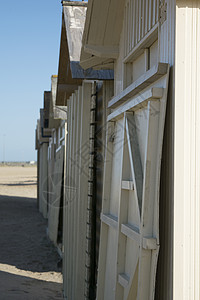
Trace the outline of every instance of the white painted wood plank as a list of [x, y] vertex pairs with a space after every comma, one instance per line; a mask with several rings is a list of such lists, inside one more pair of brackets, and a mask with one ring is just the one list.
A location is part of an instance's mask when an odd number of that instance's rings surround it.
[[42, 158], [40, 161], [42, 165], [41, 180], [41, 199], [40, 197], [41, 203], [41, 211], [43, 215], [44, 218], [47, 219], [48, 201], [48, 163], [48, 145], [47, 143], [43, 143], [41, 148], [42, 150]]
[[88, 45], [86, 44], [84, 47], [85, 52], [86, 52], [93, 55], [104, 58], [112, 58], [116, 59], [118, 57], [119, 53], [119, 47], [117, 46], [106, 46]]
[[[124, 298], [128, 300], [137, 299], [137, 288], [138, 272], [138, 266], [139, 264], [138, 259], [137, 259], [131, 275], [130, 278], [128, 287], [125, 289]], [[135, 254], [136, 257], [137, 255], [138, 250]]]
[[[118, 45], [119, 43], [120, 36], [119, 34], [121, 30], [123, 22], [123, 14], [124, 10], [125, 0], [117, 1], [116, 3], [116, 0], [111, 0], [110, 3], [109, 11], [107, 21], [105, 34], [104, 32], [104, 45]], [[113, 28], [115, 28], [114, 32], [113, 29]]]
[[80, 128], [80, 141], [79, 164], [79, 176], [80, 184], [79, 199], [79, 203], [77, 211], [77, 244], [78, 246], [76, 250], [77, 254], [76, 253], [77, 260], [76, 271], [75, 294], [75, 299], [82, 299], [84, 296], [85, 274], [85, 257], [86, 223], [87, 208], [88, 190], [89, 150], [89, 143], [88, 145], [89, 137], [90, 111], [91, 84], [92, 83], [85, 83], [84, 81], [81, 95], [79, 94], [80, 99], [79, 100], [79, 104], [81, 109]]
[[154, 238], [147, 238], [143, 237], [143, 248], [147, 250], [156, 250], [158, 246], [157, 245], [157, 240]]
[[[109, 122], [107, 123], [106, 134], [106, 151], [104, 167], [103, 191], [102, 196], [102, 213], [104, 214], [108, 214], [109, 210], [110, 195], [112, 174], [112, 170], [113, 150], [113, 142], [112, 138], [114, 133], [114, 122]], [[106, 223], [105, 225], [102, 221], [101, 226], [101, 231], [99, 251], [99, 264], [98, 269], [97, 292], [97, 299], [104, 299], [105, 283], [106, 262], [107, 254], [108, 232], [109, 228]]]
[[140, 243], [140, 235], [139, 230], [138, 228], [133, 226], [134, 225], [126, 224], [122, 224], [121, 227], [121, 231], [124, 235], [138, 243], [139, 246]]
[[142, 23], [142, 0], [139, 0], [138, 5], [139, 5], [138, 10], [138, 43], [141, 39], [142, 33], [142, 27], [141, 29], [142, 25], [141, 27]]
[[129, 54], [130, 48], [130, 1], [127, 1], [127, 26], [128, 24], [127, 29], [127, 46], [128, 52]]
[[118, 281], [120, 284], [121, 285], [125, 288], [129, 285], [130, 278], [127, 274], [123, 273], [122, 273], [118, 275]]
[[[116, 270], [116, 279], [118, 274], [120, 274], [124, 271], [126, 259], [126, 237], [122, 234], [121, 229], [121, 224], [127, 222], [128, 220], [128, 214], [129, 198], [127, 193], [124, 193], [124, 190], [121, 189], [120, 197], [118, 201], [117, 202], [119, 203], [118, 214], [117, 243], [117, 251], [116, 262], [115, 262], [117, 267]], [[124, 153], [124, 145], [126, 142], [125, 127], [126, 121], [124, 116], [122, 125], [123, 127], [123, 132], [121, 133], [121, 137], [120, 139], [123, 143], [120, 150], [121, 154], [121, 169], [119, 175], [122, 181], [124, 165], [127, 165], [129, 161], [129, 156], [128, 158], [125, 151]], [[116, 283], [115, 299], [118, 300], [122, 299], [123, 297], [124, 292], [121, 286], [117, 280]]]
[[124, 14], [124, 38], [125, 36], [124, 41], [124, 54], [126, 57], [127, 53], [127, 31], [128, 33], [127, 26], [128, 26], [127, 23], [127, 4], [125, 5]]
[[76, 136], [74, 154], [74, 160], [75, 172], [74, 177], [75, 185], [74, 190], [75, 188], [75, 193], [73, 198], [74, 206], [73, 231], [74, 229], [73, 238], [73, 274], [72, 282], [73, 288], [72, 287], [73, 292], [71, 297], [75, 299], [76, 290], [77, 274], [77, 268], [78, 258], [79, 254], [77, 250], [79, 248], [78, 223], [78, 213], [80, 194], [80, 175], [79, 177], [80, 169], [80, 133], [81, 123], [80, 125], [81, 117], [81, 109], [82, 91], [82, 87], [78, 87], [78, 91], [75, 92], [76, 98], [76, 113], [75, 117], [76, 127], [76, 133], [75, 131]]
[[[142, 202], [142, 207], [141, 224], [140, 231], [142, 236], [151, 236], [155, 233], [154, 230], [154, 215], [157, 211], [157, 202], [155, 202], [155, 198], [157, 182], [156, 178], [157, 176], [157, 155], [156, 155], [158, 147], [158, 137], [159, 119], [159, 115], [154, 115], [149, 101], [148, 106], [147, 124], [146, 147], [145, 157], [144, 172], [143, 193]], [[151, 265], [152, 259], [152, 255], [150, 250], [144, 250], [143, 245], [140, 246], [139, 267], [138, 292], [138, 299], [145, 299], [143, 300], [153, 299], [151, 284], [153, 283], [152, 276], [155, 265]], [[144, 284], [146, 285], [146, 289], [143, 288]], [[156, 110], [159, 111], [159, 106]]]
[[157, 80], [167, 73], [168, 68], [168, 64], [162, 63], [158, 63], [158, 64], [148, 71], [134, 82], [130, 85], [123, 91], [109, 101], [108, 106], [108, 107], [113, 108], [115, 107], [134, 96], [142, 90], [144, 89]]
[[134, 185], [133, 181], [127, 181], [123, 180], [122, 183], [122, 189], [129, 190], [134, 190]]
[[145, 35], [139, 42], [135, 43], [135, 44], [131, 51], [125, 57], [123, 61], [125, 63], [132, 62], [135, 60], [143, 53], [144, 49], [150, 47], [158, 38], [158, 24], [156, 24], [149, 32], [145, 34]]
[[115, 110], [109, 115], [107, 120], [110, 121], [116, 121], [120, 119], [125, 112], [130, 111], [136, 111], [136, 110], [145, 106], [149, 100], [157, 100], [161, 98], [163, 94], [163, 89], [161, 88], [151, 88], [143, 92], [138, 94]]
[[145, 32], [145, 14], [146, 4], [146, 0], [142, 0], [141, 3], [142, 1], [142, 17], [141, 21], [142, 27], [141, 36], [141, 40], [144, 36]]
[[[175, 99], [174, 115], [175, 119], [174, 148], [174, 203], [173, 225], [174, 230], [173, 243], [174, 264], [173, 283], [177, 288], [173, 290], [173, 299], [179, 299], [183, 298], [194, 299], [200, 299], [200, 261], [199, 257], [200, 249], [200, 183], [200, 104], [200, 55], [200, 1], [191, 0], [185, 2], [178, 0], [176, 3], [176, 25], [175, 50]], [[167, 6], [167, 18], [170, 12]]]
[[133, 40], [133, 44], [132, 48], [134, 48], [136, 44], [136, 30], [137, 26], [136, 21], [136, 1], [134, 1], [133, 6], [133, 37], [132, 35]]
[[75, 229], [76, 225], [76, 220], [77, 216], [76, 214], [77, 192], [77, 188], [76, 167], [76, 154], [77, 148], [76, 150], [77, 135], [78, 119], [77, 121], [78, 116], [78, 112], [79, 108], [78, 103], [78, 91], [74, 91], [76, 92], [72, 95], [73, 99], [74, 114], [73, 117], [73, 133], [72, 154], [71, 158], [72, 170], [71, 174], [72, 178], [72, 182], [70, 190], [71, 190], [71, 204], [70, 202], [71, 207], [70, 226], [71, 230], [70, 241], [70, 298], [73, 299], [74, 297], [74, 277], [76, 261], [75, 251], [76, 241], [76, 233], [74, 229]]
[[68, 274], [67, 279], [67, 297], [70, 298], [71, 296], [71, 285], [70, 283], [72, 274], [71, 272], [72, 266], [71, 258], [72, 248], [71, 250], [72, 245], [71, 230], [72, 223], [71, 225], [72, 219], [72, 195], [73, 175], [73, 166], [72, 162], [73, 150], [74, 130], [74, 121], [73, 123], [74, 117], [74, 95], [72, 95], [70, 100], [71, 104], [71, 112], [70, 125], [69, 123], [70, 129], [70, 145], [69, 164], [69, 172], [68, 176], [69, 176], [68, 196], [68, 240], [67, 244], [68, 248], [67, 256], [68, 254], [67, 266], [67, 270]]
[[136, 4], [135, 9], [135, 17], [136, 21], [135, 25], [136, 23], [135, 34], [135, 44], [139, 43], [138, 42], [138, 39], [139, 25], [138, 15], [139, 5], [140, 0], [135, 0]]
[[[90, 44], [98, 45], [98, 44], [102, 45], [104, 44], [104, 40], [105, 32], [107, 28], [107, 22], [110, 4], [111, 0], [107, 1], [105, 1], [103, 2], [104, 8], [102, 11], [102, 2], [94, 1], [92, 3], [93, 7], [92, 9], [92, 13], [89, 21], [87, 17], [86, 20], [86, 22], [90, 22], [88, 38], [87, 43]], [[98, 24], [98, 22], [96, 25], [96, 20], [100, 18], [101, 20], [101, 24], [102, 26], [97, 28]], [[90, 25], [92, 24], [93, 26]]]
[[101, 214], [101, 221], [109, 226], [114, 228], [117, 229], [118, 218], [117, 217], [110, 214]]
[[147, 34], [148, 30], [148, 17], [149, 5], [149, 1], [147, 0], [145, 0], [146, 4], [145, 9], [145, 36]]
[[133, 12], [134, 14], [133, 9], [134, 3], [135, 1], [130, 0], [130, 38], [131, 42], [130, 44], [131, 50], [134, 46], [134, 33], [133, 35], [134, 29], [134, 23]]
[[[147, 126], [146, 145], [145, 158], [144, 175], [142, 204], [141, 225], [140, 231], [142, 235], [145, 234], [153, 234], [152, 230], [153, 228], [152, 224], [153, 220], [153, 216], [154, 204], [150, 194], [149, 189], [151, 165], [155, 167], [152, 160], [153, 159], [152, 155], [152, 151], [156, 149], [150, 147], [150, 143], [152, 139], [152, 133], [153, 135], [152, 128], [153, 122], [151, 116], [151, 112], [150, 101], [148, 104]], [[151, 262], [151, 253], [148, 251], [143, 249], [141, 244], [139, 258], [139, 269], [138, 288], [138, 292], [137, 299], [143, 299], [145, 300], [152, 299], [152, 295], [149, 295], [150, 288]], [[148, 225], [146, 223], [148, 219]], [[143, 288], [145, 283], [145, 289]], [[145, 229], [143, 228], [145, 225]]]
[[156, 21], [156, 0], [153, 0], [152, 9], [153, 10], [152, 13], [152, 27], [155, 25]]
[[[66, 196], [67, 188], [66, 190], [67, 184], [67, 167], [66, 167], [68, 162], [67, 161], [67, 153], [66, 148], [67, 150], [68, 129], [67, 122], [65, 124], [65, 136], [64, 161], [64, 168], [63, 191], [63, 225], [62, 244], [62, 250], [63, 268], [63, 272], [62, 270], [63, 278], [63, 290], [64, 290], [66, 274], [66, 269], [65, 265], [66, 261], [66, 257], [64, 253], [66, 237], [67, 236], [66, 231], [66, 216], [67, 218], [66, 209]], [[63, 291], [63, 295], [64, 297], [66, 296], [65, 291]]]
[[71, 121], [71, 99], [67, 100], [67, 132], [66, 153], [66, 175], [65, 188], [64, 209], [64, 239], [63, 243], [64, 245], [63, 266], [63, 278], [64, 294], [66, 298], [68, 295], [68, 282], [69, 272], [68, 268], [69, 254], [69, 223], [69, 193], [70, 175], [69, 177], [70, 171], [70, 158], [71, 138], [71, 128], [72, 130]]
[[148, 31], [150, 31], [152, 27], [152, 20], [153, 8], [152, 10], [153, 3], [151, 3], [155, 0], [149, 0], [149, 8], [148, 23]]

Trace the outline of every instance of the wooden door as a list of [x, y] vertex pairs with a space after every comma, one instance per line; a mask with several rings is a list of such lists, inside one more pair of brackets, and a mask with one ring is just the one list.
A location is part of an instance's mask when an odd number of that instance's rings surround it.
[[149, 86], [131, 98], [118, 108], [113, 111], [108, 117], [106, 158], [104, 172], [103, 203], [101, 218], [101, 226], [100, 249], [98, 273], [97, 296], [98, 300], [126, 299], [135, 300], [133, 299], [145, 300], [154, 299], [154, 293], [157, 261], [159, 250], [159, 195], [160, 169], [164, 126], [167, 94], [169, 69], [166, 64], [166, 73], [158, 80], [149, 84]]

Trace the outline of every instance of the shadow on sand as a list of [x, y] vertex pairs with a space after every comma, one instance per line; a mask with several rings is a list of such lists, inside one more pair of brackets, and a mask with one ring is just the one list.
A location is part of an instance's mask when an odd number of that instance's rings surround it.
[[25, 299], [26, 300], [32, 300], [39, 299], [46, 300], [53, 299], [57, 300], [58, 299], [62, 299], [62, 284], [33, 279], [27, 277], [16, 275], [10, 274], [6, 272], [0, 272], [0, 277], [1, 283], [6, 283], [0, 285], [0, 300], [4, 300], [8, 299], [19, 300]]
[[37, 206], [37, 202], [35, 198], [16, 197], [0, 195], [0, 229], [1, 227], [0, 236], [0, 264], [6, 264], [14, 266], [19, 269], [35, 272], [46, 272], [50, 271], [55, 272], [59, 272], [57, 264], [60, 258], [55, 248], [47, 237], [46, 232], [47, 222], [38, 211]]

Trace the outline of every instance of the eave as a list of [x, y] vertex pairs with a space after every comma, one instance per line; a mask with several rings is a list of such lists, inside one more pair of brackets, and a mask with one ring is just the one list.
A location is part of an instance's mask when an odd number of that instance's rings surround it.
[[96, 69], [104, 69], [109, 67], [113, 69], [115, 60], [119, 54], [119, 45], [120, 37], [123, 21], [124, 8], [125, 0], [88, 0], [88, 6], [84, 31], [83, 36], [81, 54], [80, 64], [83, 68], [87, 68], [92, 67]]
[[109, 80], [113, 79], [113, 72], [109, 70], [101, 71], [103, 70], [97, 71], [87, 67], [85, 71], [80, 65], [80, 58], [82, 43], [82, 37], [85, 23], [86, 11], [87, 2], [79, 2], [63, 1], [62, 27], [60, 49], [59, 65], [58, 74], [57, 90], [56, 99], [56, 105], [63, 106], [67, 105], [67, 101], [71, 95], [82, 83], [83, 79], [98, 80]]

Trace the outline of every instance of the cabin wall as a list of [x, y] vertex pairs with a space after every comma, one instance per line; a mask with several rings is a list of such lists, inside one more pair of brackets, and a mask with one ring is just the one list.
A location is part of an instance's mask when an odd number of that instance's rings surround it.
[[84, 299], [85, 295], [95, 298], [97, 275], [100, 228], [100, 216], [102, 200], [103, 178], [105, 147], [105, 137], [107, 114], [107, 105], [108, 101], [113, 94], [113, 81], [101, 82], [103, 81], [89, 81], [85, 80], [82, 85], [67, 101], [68, 113], [66, 149], [65, 153], [66, 159], [64, 171], [65, 175], [64, 184], [64, 233], [63, 237], [64, 253], [63, 269], [64, 287], [64, 296], [68, 299]]
[[200, 104], [200, 89], [199, 85], [200, 81], [200, 1], [178, 1], [176, 7], [176, 41], [175, 78], [176, 82], [175, 91], [175, 129], [174, 162], [174, 261], [174, 299], [200, 299], [200, 289], [199, 285], [200, 279], [200, 262], [199, 258], [200, 248], [200, 207], [199, 203], [200, 199]]
[[90, 102], [92, 91], [92, 84], [86, 82], [67, 100], [67, 131], [66, 150], [65, 154], [66, 158], [64, 169], [65, 176], [64, 181], [64, 211], [63, 244], [64, 248], [63, 263], [64, 296], [68, 299], [84, 299], [85, 285], [85, 278], [86, 234], [87, 201], [88, 199], [88, 182], [89, 160], [89, 136], [90, 114]]
[[52, 139], [51, 137], [49, 142], [48, 165], [48, 193], [49, 197], [48, 206], [48, 232], [49, 238], [53, 241], [55, 245], [59, 245], [61, 251], [62, 245], [62, 226], [59, 226], [59, 220], [61, 219], [61, 223], [63, 218], [59, 218], [62, 216], [63, 208], [63, 188], [64, 166], [64, 151], [65, 147], [66, 127], [66, 122], [63, 120], [59, 120], [59, 124], [58, 128], [53, 130], [52, 135]]
[[48, 143], [42, 143], [40, 146], [39, 154], [40, 156], [39, 160], [40, 164], [39, 169], [39, 211], [42, 213], [44, 218], [47, 218], [48, 206]]
[[37, 151], [37, 207], [39, 210], [39, 203], [40, 187], [39, 181], [40, 175], [40, 149], [38, 146]]
[[[174, 76], [175, 48], [175, 0], [168, 0], [164, 1], [150, 1], [154, 8], [151, 10], [152, 16], [150, 19], [148, 11], [147, 23], [138, 21], [140, 14], [147, 16], [147, 11], [143, 10], [142, 1], [126, 1], [126, 6], [124, 16], [123, 28], [121, 34], [119, 50], [119, 56], [115, 64], [115, 96], [130, 84], [137, 79], [155, 64], [158, 62], [165, 62], [170, 64], [170, 72], [168, 96], [166, 118], [163, 145], [160, 186], [160, 249], [157, 269], [156, 290], [155, 298], [164, 300], [173, 299], [173, 216], [174, 194], [174, 176], [173, 172], [174, 166], [174, 99], [175, 78]], [[133, 25], [133, 19], [131, 13], [137, 7], [136, 20]], [[147, 34], [146, 26], [148, 26], [148, 32], [150, 29], [150, 34]], [[163, 9], [159, 9], [158, 4]]]

